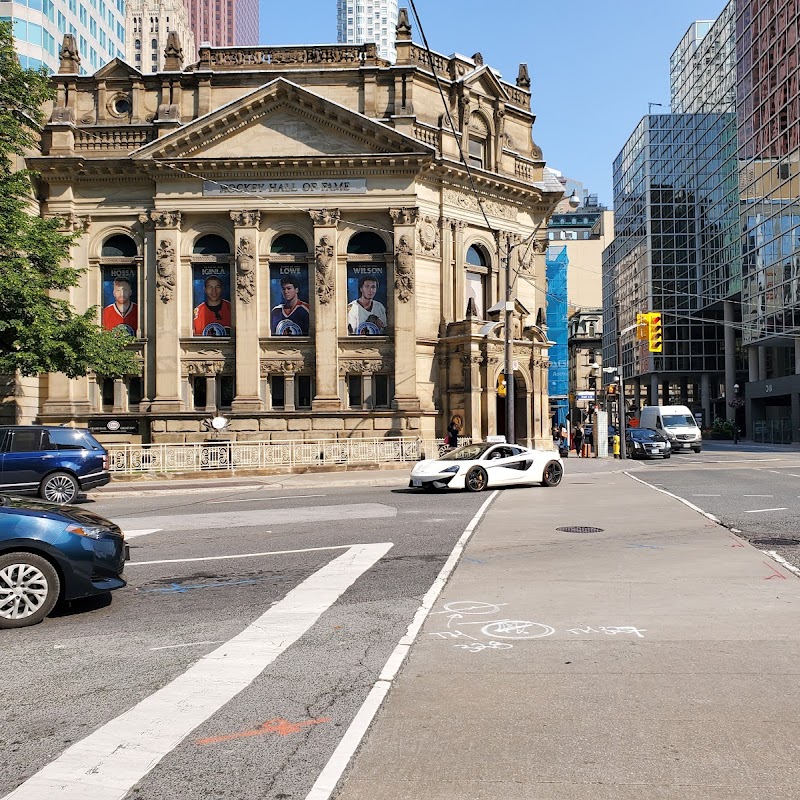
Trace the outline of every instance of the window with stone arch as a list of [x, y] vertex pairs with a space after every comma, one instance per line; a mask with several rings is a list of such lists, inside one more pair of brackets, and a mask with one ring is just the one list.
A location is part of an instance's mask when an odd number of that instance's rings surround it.
[[347, 243], [347, 303], [346, 328], [349, 336], [386, 336], [391, 334], [391, 322], [389, 312], [388, 272], [386, 258], [387, 246], [385, 240], [374, 231], [363, 231], [353, 235]]
[[465, 265], [465, 306], [467, 310], [467, 314], [472, 313], [481, 319], [485, 319], [487, 303], [488, 278], [491, 264], [490, 257], [484, 247], [478, 244], [474, 244], [469, 247], [466, 256]]
[[115, 234], [104, 240], [101, 249], [101, 281], [102, 303], [101, 326], [107, 330], [120, 330], [133, 337], [139, 336], [139, 272], [137, 260], [138, 254], [137, 244], [131, 237], [124, 234]]
[[468, 132], [469, 139], [468, 146], [468, 159], [470, 166], [476, 167], [482, 169], [491, 169], [490, 156], [490, 128], [484, 117], [478, 113], [473, 113], [470, 117]]
[[[312, 332], [311, 284], [309, 274], [309, 244], [297, 234], [283, 233], [273, 239], [270, 249], [269, 269], [270, 313], [269, 331], [271, 336], [309, 337]], [[310, 387], [307, 392], [300, 392], [295, 401], [296, 407], [304, 407], [303, 402], [310, 392]], [[296, 376], [295, 386], [299, 391], [305, 384], [306, 376]]]

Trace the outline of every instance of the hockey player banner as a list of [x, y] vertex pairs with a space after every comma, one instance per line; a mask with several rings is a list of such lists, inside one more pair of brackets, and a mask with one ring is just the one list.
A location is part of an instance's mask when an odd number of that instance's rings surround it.
[[227, 337], [231, 336], [230, 267], [217, 264], [211, 265], [193, 265], [193, 315], [192, 332], [196, 336]]
[[275, 336], [309, 336], [311, 311], [309, 303], [309, 274], [307, 265], [289, 264], [271, 264], [270, 269], [270, 298], [271, 302], [270, 321], [270, 335]]
[[347, 331], [349, 335], [366, 336], [381, 336], [390, 334], [387, 313], [387, 270], [385, 265], [369, 264], [347, 265]]
[[120, 328], [133, 337], [137, 336], [138, 317], [137, 270], [133, 267], [114, 267], [108, 266], [103, 268], [102, 279], [102, 327], [107, 330]]

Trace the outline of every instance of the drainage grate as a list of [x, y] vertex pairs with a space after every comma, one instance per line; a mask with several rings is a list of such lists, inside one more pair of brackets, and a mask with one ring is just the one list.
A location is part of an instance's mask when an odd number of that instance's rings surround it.
[[586, 526], [565, 526], [556, 528], [556, 531], [574, 533], [596, 533], [603, 532], [604, 529], [596, 527]]
[[800, 539], [792, 538], [787, 538], [774, 537], [770, 538], [751, 539], [751, 544], [758, 546], [796, 546], [800, 545]]

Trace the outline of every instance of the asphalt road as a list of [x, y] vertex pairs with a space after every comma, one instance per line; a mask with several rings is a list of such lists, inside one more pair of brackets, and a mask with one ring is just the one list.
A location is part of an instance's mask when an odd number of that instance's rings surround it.
[[[367, 695], [457, 541], [487, 495], [420, 494], [399, 488], [308, 489], [302, 490], [253, 489], [209, 495], [131, 497], [89, 501], [85, 506], [120, 523], [130, 535], [132, 559], [125, 571], [129, 584], [109, 601], [82, 601], [35, 627], [2, 633], [4, 675], [0, 730], [4, 767], [0, 774], [0, 796], [38, 800], [51, 795], [52, 786], [68, 784], [99, 753], [109, 766], [109, 776], [97, 775], [97, 794], [82, 784], [66, 797], [87, 800], [116, 796], [130, 784], [129, 797], [147, 799], [304, 798]], [[270, 624], [281, 633], [254, 647]], [[65, 751], [62, 760], [30, 779]], [[236, 649], [243, 636], [248, 647]]]
[[631, 471], [633, 475], [659, 488], [674, 494], [715, 516], [722, 524], [736, 532], [764, 551], [776, 553], [796, 568], [800, 568], [800, 452], [777, 452], [773, 449], [744, 445], [740, 448], [715, 449], [713, 445], [698, 453], [675, 455], [665, 461], [659, 460], [637, 461]]

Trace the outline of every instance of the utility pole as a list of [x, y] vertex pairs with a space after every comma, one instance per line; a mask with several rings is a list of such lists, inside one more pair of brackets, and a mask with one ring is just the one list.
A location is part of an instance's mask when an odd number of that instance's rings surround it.
[[620, 437], [620, 459], [624, 461], [626, 457], [626, 443], [625, 439], [626, 425], [625, 400], [625, 392], [623, 375], [622, 354], [622, 348], [620, 310], [618, 302], [615, 306], [616, 336], [617, 368], [617, 373], [619, 378], [618, 395], [618, 430], [617, 432]]
[[515, 424], [514, 413], [515, 409], [514, 396], [513, 341], [513, 313], [515, 306], [512, 299], [513, 287], [513, 278], [511, 268], [511, 257], [512, 247], [510, 234], [506, 235], [506, 277], [504, 343], [506, 395], [505, 399], [506, 417], [506, 441], [513, 444], [515, 440]]

